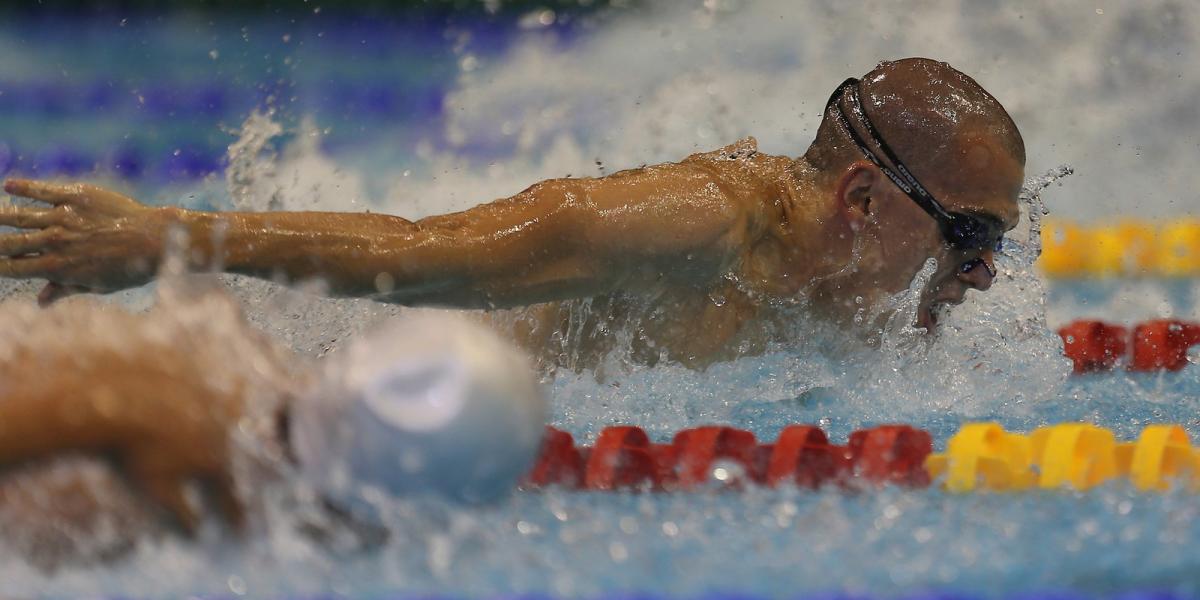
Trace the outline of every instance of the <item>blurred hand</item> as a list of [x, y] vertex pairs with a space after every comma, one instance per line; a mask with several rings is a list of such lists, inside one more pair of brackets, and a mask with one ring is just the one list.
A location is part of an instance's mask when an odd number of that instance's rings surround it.
[[44, 203], [48, 207], [24, 207], [12, 206], [0, 208], [0, 224], [28, 231], [0, 235], [0, 277], [21, 278], [43, 278], [50, 281], [39, 294], [39, 302], [44, 305], [71, 294], [83, 292], [110, 292], [145, 284], [153, 277], [162, 254], [169, 220], [168, 210], [149, 207], [123, 195], [88, 184], [59, 184], [18, 179], [5, 181], [4, 190], [10, 194]]
[[[221, 515], [237, 529], [243, 521], [243, 509], [235, 493], [232, 473], [230, 429], [236, 427], [243, 409], [240, 380], [227, 374], [212, 374], [197, 366], [186, 340], [166, 339], [159, 342], [132, 339], [119, 350], [103, 349], [81, 340], [69, 354], [56, 349], [39, 353], [36, 349], [22, 351], [0, 363], [0, 378], [5, 382], [0, 394], [0, 467], [9, 467], [74, 454], [112, 457], [131, 483], [174, 517], [185, 532], [195, 531], [201, 517], [184, 492], [189, 483], [199, 483]], [[130, 331], [148, 326], [134, 315], [112, 315]], [[102, 310], [81, 304], [72, 309]], [[220, 386], [209, 380], [215, 377], [226, 380]]]

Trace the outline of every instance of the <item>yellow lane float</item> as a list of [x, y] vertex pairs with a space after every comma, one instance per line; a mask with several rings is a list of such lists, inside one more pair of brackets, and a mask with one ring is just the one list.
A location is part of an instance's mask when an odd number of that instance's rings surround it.
[[947, 453], [930, 455], [927, 459], [925, 465], [932, 479], [944, 478], [944, 484], [947, 490], [954, 492], [970, 492], [977, 488], [998, 491], [1011, 491], [1027, 489], [1036, 481], [1032, 469], [1032, 447], [1029, 439], [1024, 436], [1005, 432], [1001, 426], [995, 423], [971, 423], [964, 426], [947, 442]]
[[1200, 275], [1200, 219], [1190, 218], [1167, 223], [1157, 224], [1135, 219], [1123, 219], [1115, 222], [1089, 226], [1058, 220], [1047, 220], [1042, 230], [1043, 252], [1038, 264], [1049, 277], [1074, 278], [1128, 276], [1150, 276], [1183, 277]]
[[1131, 481], [1136, 488], [1143, 491], [1161, 491], [1169, 489], [1173, 483], [1186, 485], [1193, 490], [1197, 487], [1196, 474], [1200, 465], [1200, 458], [1190, 444], [1187, 433], [1178, 425], [1153, 425], [1145, 428], [1136, 442], [1120, 444], [1117, 448], [1117, 466]]
[[997, 423], [967, 423], [948, 441], [946, 452], [927, 456], [925, 467], [933, 481], [940, 481], [946, 490], [958, 493], [980, 490], [997, 491], [1018, 491], [1033, 488], [1086, 490], [1124, 476], [1140, 491], [1166, 491], [1176, 484], [1200, 492], [1200, 450], [1191, 446], [1187, 433], [1180, 425], [1152, 425], [1145, 428], [1135, 442], [1119, 443], [1108, 429], [1085, 423], [1067, 423], [1039, 428], [1027, 436], [1007, 432]]
[[1035, 459], [1040, 471], [1037, 486], [1046, 489], [1071, 488], [1078, 490], [1086, 490], [1110, 480], [1118, 475], [1116, 456], [1117, 441], [1111, 431], [1090, 424], [1073, 423], [1049, 426], [1037, 429], [1030, 435]]

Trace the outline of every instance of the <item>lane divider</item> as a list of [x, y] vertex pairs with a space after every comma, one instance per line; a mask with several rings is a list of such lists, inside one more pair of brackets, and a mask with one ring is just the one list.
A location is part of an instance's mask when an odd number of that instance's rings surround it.
[[1046, 220], [1042, 230], [1043, 252], [1037, 264], [1047, 276], [1058, 278], [1087, 278], [1123, 276], [1182, 277], [1200, 275], [1200, 218], [1183, 218], [1161, 223], [1132, 219], [1090, 226], [1056, 220]]
[[906, 425], [886, 425], [854, 432], [845, 446], [831, 445], [823, 431], [811, 425], [792, 425], [783, 430], [774, 444], [759, 444], [752, 432], [724, 426], [705, 426], [679, 431], [669, 444], [654, 444], [639, 426], [615, 426], [602, 429], [593, 447], [576, 447], [569, 433], [548, 427], [539, 458], [522, 486], [531, 489], [550, 487], [593, 490], [685, 491], [718, 488], [738, 488], [747, 485], [793, 485], [812, 489], [828, 484], [854, 486], [890, 484], [913, 487], [926, 487], [930, 481], [923, 463], [933, 450], [929, 433]]
[[1039, 428], [1027, 436], [1006, 432], [996, 423], [972, 423], [964, 426], [948, 441], [946, 453], [929, 455], [924, 463], [931, 477], [943, 481], [944, 488], [952, 492], [968, 492], [977, 490], [1018, 491], [1034, 488], [1086, 490], [1121, 477], [1127, 478], [1139, 491], [1164, 491], [1176, 484], [1193, 491], [1200, 489], [1200, 449], [1193, 448], [1184, 429], [1178, 425], [1153, 425], [1145, 427], [1135, 442], [1122, 443], [1107, 429], [1084, 423], [1062, 424]]
[[1167, 319], [1144, 322], [1136, 325], [1131, 329], [1094, 320], [1079, 320], [1060, 328], [1058, 332], [1064, 343], [1064, 354], [1073, 361], [1075, 373], [1083, 373], [1110, 370], [1122, 365], [1132, 371], [1180, 370], [1189, 364], [1189, 349], [1200, 342], [1200, 324]]
[[750, 431], [715, 425], [681, 430], [669, 444], [655, 444], [640, 427], [624, 425], [604, 428], [592, 447], [578, 447], [570, 434], [548, 426], [538, 460], [521, 485], [525, 489], [557, 488], [570, 490], [672, 492], [736, 489], [751, 485], [772, 487], [789, 486], [812, 489], [830, 485], [852, 490], [891, 485], [922, 489], [935, 483], [953, 494], [980, 491], [1009, 492], [1035, 489], [1084, 491], [1123, 478], [1140, 491], [1165, 491], [1177, 486], [1200, 492], [1200, 449], [1192, 446], [1185, 430], [1177, 424], [1148, 425], [1133, 442], [1119, 442], [1110, 430], [1087, 423], [1067, 423], [1042, 427], [1026, 435], [1007, 432], [997, 423], [966, 423], [948, 441], [945, 453], [933, 454], [931, 434], [908, 425], [884, 425], [853, 432], [845, 446], [831, 444], [823, 430], [812, 425], [793, 425], [784, 429], [774, 443], [760, 444]]

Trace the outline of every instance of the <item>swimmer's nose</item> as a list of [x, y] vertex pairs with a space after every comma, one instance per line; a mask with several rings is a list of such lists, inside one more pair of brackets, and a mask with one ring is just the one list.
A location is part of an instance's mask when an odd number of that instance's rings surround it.
[[983, 291], [989, 289], [995, 276], [996, 270], [994, 263], [994, 253], [989, 249], [979, 257], [966, 262], [961, 266], [957, 277], [970, 287]]

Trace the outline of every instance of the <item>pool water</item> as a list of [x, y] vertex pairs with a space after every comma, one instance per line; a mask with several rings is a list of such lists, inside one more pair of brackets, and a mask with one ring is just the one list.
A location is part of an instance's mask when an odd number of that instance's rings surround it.
[[[1200, 21], [1194, 6], [1163, 1], [1144, 7], [954, 2], [862, 11], [831, 2], [719, 3], [672, 8], [533, 9], [514, 16], [350, 18], [310, 9], [284, 18], [104, 13], [90, 18], [30, 13], [1, 25], [0, 172], [107, 181], [148, 201], [199, 208], [384, 210], [414, 218], [504, 196], [546, 177], [598, 174], [714, 148], [753, 133], [767, 151], [796, 155], [812, 136], [813, 118], [833, 84], [888, 57], [925, 54], [947, 59], [992, 89], [1026, 131], [1031, 176], [1068, 162], [1079, 172], [1043, 194], [1052, 211], [1085, 219], [1127, 212], [1163, 219], [1195, 212], [1192, 141], [1174, 133], [1196, 123], [1194, 54]], [[1146, 589], [1200, 597], [1200, 504], [1187, 493], [1146, 494], [1116, 481], [1089, 492], [948, 495], [936, 489], [863, 491], [771, 489], [681, 494], [521, 492], [494, 506], [470, 508], [403, 500], [385, 504], [390, 541], [370, 551], [316, 544], [295, 530], [306, 509], [290, 492], [269, 498], [257, 528], [238, 542], [210, 527], [197, 542], [146, 539], [120, 563], [40, 572], [0, 543], [0, 578], [5, 596], [253, 597], [414, 595], [599, 597], [617, 595], [908, 596], [926, 592], [993, 597], [1067, 591], [1106, 597]], [[795, 345], [695, 372], [669, 365], [653, 369], [617, 364], [604, 375], [561, 373], [548, 382], [554, 424], [588, 443], [606, 424], [636, 423], [658, 440], [698, 423], [732, 424], [769, 441], [788, 423], [819, 423], [838, 444], [854, 429], [899, 421], [929, 430], [939, 450], [964, 421], [995, 420], [1014, 432], [1065, 421], [1096, 422], [1128, 440], [1150, 423], [1180, 423], [1196, 438], [1200, 372], [1072, 375], [1053, 328], [1082, 316], [1129, 323], [1156, 317], [1200, 318], [1200, 284], [1189, 279], [1046, 282], [1026, 266], [1017, 243], [995, 287], [951, 313], [934, 343], [896, 327], [878, 350], [826, 356], [813, 348], [836, 342], [836, 332], [804, 332]], [[254, 324], [304, 356], [323, 356], [374, 321], [403, 311], [365, 300], [335, 300], [235, 276], [222, 278]], [[137, 309], [153, 303], [153, 287], [116, 294], [111, 299]], [[866, 24], [854, 49], [839, 42], [847, 19]], [[32, 286], [3, 282], [6, 298], [29, 298]]]

